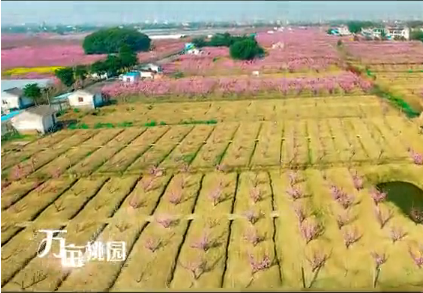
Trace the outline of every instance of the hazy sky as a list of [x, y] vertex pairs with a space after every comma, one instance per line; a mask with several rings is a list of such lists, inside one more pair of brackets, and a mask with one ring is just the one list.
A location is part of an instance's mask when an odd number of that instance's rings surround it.
[[100, 24], [113, 24], [150, 21], [158, 20], [179, 21], [226, 20], [281, 19], [299, 20], [340, 19], [352, 18], [357, 19], [423, 19], [423, 2], [419, 1], [332, 1], [315, 1], [311, 2], [303, 1], [274, 1], [270, 2], [260, 1], [145, 1], [136, 2], [132, 1], [59, 1], [55, 2], [39, 1], [1, 1], [1, 10], [2, 24], [39, 23], [43, 21], [49, 24], [79, 24], [83, 23]]

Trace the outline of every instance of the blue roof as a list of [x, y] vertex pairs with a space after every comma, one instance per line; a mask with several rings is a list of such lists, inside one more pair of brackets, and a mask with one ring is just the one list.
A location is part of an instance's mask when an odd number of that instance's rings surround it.
[[17, 115], [23, 111], [24, 110], [17, 110], [19, 111], [14, 111], [9, 113], [9, 114], [2, 116], [1, 115], [1, 119], [2, 123], [4, 121], [6, 121]]
[[73, 93], [71, 92], [67, 93], [65, 93], [60, 95], [53, 98], [53, 100], [64, 100], [68, 99], [68, 97]]
[[138, 72], [129, 72], [124, 75], [126, 76], [135, 76], [133, 77], [140, 75], [140, 73]]

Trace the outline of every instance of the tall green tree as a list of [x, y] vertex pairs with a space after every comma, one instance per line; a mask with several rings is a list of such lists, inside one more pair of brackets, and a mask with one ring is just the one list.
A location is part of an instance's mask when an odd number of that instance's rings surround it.
[[40, 104], [41, 100], [42, 94], [41, 88], [35, 83], [31, 84], [28, 84], [24, 87], [23, 92], [24, 96], [28, 98], [32, 99], [35, 104], [36, 105]]
[[77, 65], [74, 70], [75, 79], [79, 79], [79, 80], [83, 81], [87, 78], [88, 72], [87, 67], [84, 65]]
[[123, 68], [121, 60], [118, 56], [114, 55], [108, 55], [106, 60], [104, 61], [107, 72], [110, 76], [116, 76], [120, 71]]
[[121, 65], [124, 68], [130, 68], [138, 63], [136, 52], [130, 48], [127, 44], [123, 44], [120, 49], [118, 58], [119, 57]]
[[97, 61], [92, 64], [91, 65], [90, 71], [91, 73], [95, 73], [99, 75], [100, 76], [106, 73], [107, 73], [108, 70], [106, 62], [104, 61], [98, 60], [100, 61]]
[[75, 82], [74, 69], [71, 67], [64, 67], [66, 68], [59, 69], [55, 71], [55, 75], [65, 86], [69, 87], [73, 86]]

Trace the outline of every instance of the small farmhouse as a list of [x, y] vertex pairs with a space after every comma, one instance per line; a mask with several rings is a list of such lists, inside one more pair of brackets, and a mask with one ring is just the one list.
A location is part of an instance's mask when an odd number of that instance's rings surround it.
[[22, 109], [33, 105], [34, 103], [30, 98], [24, 97], [22, 89], [16, 87], [14, 88], [7, 89], [3, 91], [2, 90], [1, 97], [2, 103], [1, 107], [2, 111], [9, 111], [13, 109]]
[[32, 107], [25, 110], [10, 119], [13, 128], [20, 132], [31, 132], [36, 131], [43, 134], [53, 129], [57, 122], [56, 117], [56, 110], [46, 105], [40, 105], [42, 106]]
[[393, 40], [400, 39], [409, 40], [410, 36], [410, 30], [408, 27], [394, 26], [392, 27], [387, 27], [386, 29], [386, 33], [390, 38], [395, 39]]
[[122, 77], [123, 82], [128, 83], [135, 83], [139, 81], [141, 76], [140, 73], [141, 72], [129, 72], [125, 74]]
[[141, 66], [140, 69], [141, 70], [148, 70], [146, 71], [150, 70], [154, 72], [158, 73], [162, 72], [162, 67], [160, 65], [152, 63], [149, 63], [149, 64]]
[[86, 89], [82, 89], [84, 90], [78, 90], [72, 93], [68, 96], [68, 99], [70, 107], [75, 108], [90, 109], [94, 109], [103, 105], [107, 102], [107, 98], [99, 91], [97, 91]]
[[193, 55], [199, 55], [203, 52], [201, 50], [196, 48], [193, 48], [188, 50], [187, 49], [186, 54]]
[[140, 78], [143, 79], [154, 79], [156, 74], [154, 71], [150, 70], [141, 70], [139, 71], [140, 75]]

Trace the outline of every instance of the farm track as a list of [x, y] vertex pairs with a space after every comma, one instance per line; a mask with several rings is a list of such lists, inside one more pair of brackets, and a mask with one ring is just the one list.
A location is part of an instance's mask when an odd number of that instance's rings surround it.
[[[290, 250], [291, 258], [286, 255], [288, 244], [284, 235], [296, 226], [288, 227], [287, 217], [291, 217], [290, 200], [285, 193], [287, 183], [286, 170], [267, 170], [258, 172], [190, 174], [166, 175], [162, 177], [145, 176], [141, 178], [134, 176], [125, 176], [121, 178], [82, 178], [63, 187], [64, 191], [56, 190], [46, 206], [41, 205], [34, 218], [26, 216], [14, 208], [20, 202], [29, 201], [29, 195], [25, 196], [1, 214], [3, 219], [14, 217], [20, 230], [2, 245], [2, 266], [7, 269], [2, 272], [2, 286], [5, 291], [24, 288], [31, 290], [63, 291], [75, 286], [79, 291], [89, 288], [104, 291], [110, 290], [115, 291], [128, 287], [135, 288], [186, 288], [185, 282], [189, 276], [183, 265], [196, 254], [191, 245], [207, 223], [209, 217], [217, 219], [220, 224], [211, 230], [213, 235], [221, 237], [222, 247], [213, 248], [205, 255], [210, 263], [216, 262], [212, 275], [206, 274], [195, 281], [193, 287], [256, 288], [284, 287], [291, 288], [301, 286], [287, 270], [294, 261], [295, 254]], [[82, 245], [90, 239], [108, 239], [112, 236], [127, 241], [129, 257], [125, 263], [115, 263], [102, 270], [104, 275], [95, 280], [90, 275], [105, 265], [100, 262], [94, 262], [77, 271], [68, 273], [57, 269], [56, 265], [45, 266], [48, 262], [57, 261], [51, 258], [36, 258], [36, 249], [41, 239], [39, 233], [23, 253], [22, 249], [36, 229], [68, 229], [67, 240]], [[255, 225], [259, 231], [265, 232], [269, 238], [256, 247], [245, 246], [242, 234], [246, 228], [244, 213], [251, 205], [249, 192], [256, 180], [263, 199], [254, 205], [258, 209], [264, 211], [263, 217]], [[245, 253], [251, 250], [257, 258], [266, 251], [278, 264], [263, 275], [257, 276], [248, 284], [244, 283], [243, 271], [235, 268], [241, 265], [233, 256], [239, 245]], [[149, 257], [144, 271], [150, 278], [146, 275], [138, 282], [133, 272], [139, 264], [139, 257], [147, 255], [143, 244], [150, 237], [158, 237], [158, 232], [164, 238], [173, 236], [172, 245], [156, 253], [159, 259], [154, 259], [169, 268], [154, 276], [147, 270], [153, 259]], [[321, 177], [321, 170], [308, 169], [299, 173], [305, 180], [303, 187], [312, 192], [311, 198], [305, 200], [314, 204], [309, 207], [319, 210], [329, 198]], [[407, 164], [401, 165], [388, 164], [367, 169], [366, 164], [358, 167], [359, 172], [396, 172], [399, 178], [406, 176], [420, 186], [423, 168]], [[220, 181], [229, 193], [224, 201], [217, 204], [213, 214], [204, 213], [211, 204], [208, 195]], [[330, 168], [326, 173], [333, 181], [351, 191], [352, 185], [344, 181], [350, 172], [345, 168]], [[155, 199], [140, 208], [140, 213], [130, 213], [129, 201], [136, 194], [151, 194]], [[178, 216], [179, 224], [170, 230], [157, 225], [157, 217], [166, 212]], [[170, 204], [168, 198], [173, 190], [178, 187], [182, 179], [185, 183], [184, 196], [187, 200], [179, 205]], [[335, 221], [330, 213], [325, 221], [329, 233], [325, 239], [316, 242], [338, 243], [335, 229], [328, 224]], [[272, 285], [260, 280], [271, 273]], [[38, 280], [24, 284], [24, 279], [32, 275]], [[372, 235], [367, 233], [363, 243], [372, 243]], [[370, 203], [364, 196], [368, 189], [360, 193], [367, 207]], [[410, 236], [416, 238], [420, 230], [417, 226]], [[152, 178], [155, 183], [151, 188], [144, 184]], [[296, 248], [299, 252], [306, 247], [301, 244]], [[340, 258], [343, 253], [337, 251], [336, 258]], [[334, 278], [342, 272], [334, 272]], [[299, 237], [296, 243], [303, 243]], [[2, 231], [6, 225], [2, 222]], [[374, 221], [369, 216], [368, 221]]]

